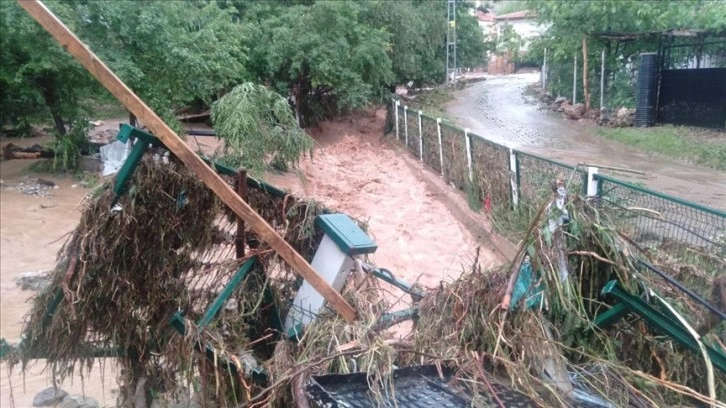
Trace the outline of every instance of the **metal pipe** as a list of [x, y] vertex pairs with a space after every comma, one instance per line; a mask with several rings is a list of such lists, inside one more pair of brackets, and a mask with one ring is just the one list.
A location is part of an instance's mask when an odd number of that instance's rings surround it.
[[572, 103], [573, 107], [576, 103], [577, 89], [577, 56], [576, 54], [574, 58], [573, 79], [573, 90]]
[[547, 65], [547, 48], [545, 48], [544, 51], [543, 65], [542, 72], [542, 89], [543, 93], [546, 92], [546, 85]]
[[707, 308], [721, 319], [726, 321], [726, 314], [722, 312], [709, 303], [698, 295], [687, 288], [674, 279], [658, 269], [653, 265], [639, 258], [635, 258], [638, 262], [650, 270], [654, 272], [664, 279], [669, 283], [679, 289], [685, 293], [694, 300]]
[[601, 53], [601, 68], [600, 89], [600, 107], [601, 111], [604, 106], [604, 89], [605, 67], [605, 49], [603, 49]]
[[216, 136], [216, 132], [213, 130], [201, 130], [187, 129], [189, 130], [185, 130], [186, 135], [197, 136]]

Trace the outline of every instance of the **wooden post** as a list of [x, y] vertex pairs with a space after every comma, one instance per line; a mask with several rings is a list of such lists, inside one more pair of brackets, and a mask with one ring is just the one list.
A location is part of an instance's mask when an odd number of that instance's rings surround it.
[[590, 107], [590, 95], [588, 81], [587, 73], [588, 69], [588, 63], [587, 36], [584, 34], [582, 42], [583, 64], [583, 91], [585, 107], [586, 111], [589, 111]]
[[[238, 216], [237, 219], [235, 242], [236, 258], [239, 259], [244, 258], [245, 254], [245, 231], [244, 233], [245, 226], [244, 219]], [[247, 172], [244, 168], [238, 171], [236, 183], [237, 192], [240, 198], [246, 202], [247, 202]]]
[[291, 247], [262, 217], [240, 198], [234, 190], [185, 143], [170, 127], [129, 88], [81, 41], [39, 0], [18, 0], [18, 4], [23, 8], [56, 39], [58, 43], [72, 55], [107, 89], [132, 113], [154, 133], [169, 150], [173, 153], [194, 173], [231, 209], [257, 232], [261, 238], [320, 293], [332, 307], [348, 321], [356, 320], [356, 312], [339, 293], [323, 280], [304, 258]]

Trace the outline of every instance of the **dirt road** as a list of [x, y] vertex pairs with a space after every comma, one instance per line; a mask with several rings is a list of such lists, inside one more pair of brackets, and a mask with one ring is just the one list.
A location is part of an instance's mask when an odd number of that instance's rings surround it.
[[639, 152], [623, 144], [601, 138], [596, 135], [596, 125], [589, 121], [575, 121], [564, 119], [561, 115], [538, 106], [534, 97], [525, 95], [525, 87], [539, 80], [539, 73], [494, 77], [474, 84], [454, 94], [455, 100], [450, 103], [447, 109], [461, 127], [468, 127], [471, 131], [492, 141], [569, 164], [585, 163], [636, 170], [646, 173], [644, 177], [620, 172], [616, 177], [625, 180], [642, 182], [648, 187], [661, 192], [716, 208], [726, 209], [726, 173], [700, 167], [678, 160]]

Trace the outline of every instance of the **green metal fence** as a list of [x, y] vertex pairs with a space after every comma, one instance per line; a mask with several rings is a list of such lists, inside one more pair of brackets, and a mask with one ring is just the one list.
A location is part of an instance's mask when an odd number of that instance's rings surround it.
[[472, 162], [473, 183], [479, 194], [479, 198], [491, 206], [505, 205], [511, 206], [513, 198], [512, 193], [512, 181], [510, 169], [510, 149], [495, 143], [489, 141], [476, 134], [469, 134], [471, 146]]
[[[397, 114], [396, 138], [405, 145], [409, 152], [441, 175], [449, 183], [470, 195], [470, 199], [479, 200], [487, 205], [515, 207], [523, 203], [536, 205], [552, 195], [552, 182], [559, 179], [566, 183], [568, 191], [586, 194], [588, 190], [588, 169], [569, 165], [501, 145], [443, 121], [404, 107], [399, 101], [394, 100], [391, 106]], [[594, 174], [592, 182], [597, 182], [597, 195], [602, 206], [611, 210], [619, 227], [630, 233], [639, 244], [660, 246], [676, 242], [680, 252], [699, 248], [719, 257], [726, 257], [726, 212], [710, 208], [602, 175]], [[672, 253], [680, 257], [683, 253]]]
[[[664, 246], [671, 242], [683, 243], [692, 248], [704, 248], [714, 255], [722, 257], [726, 256], [726, 213], [707, 207], [603, 175], [595, 175], [598, 185], [598, 195], [601, 199], [601, 205], [609, 208], [616, 214], [615, 221], [622, 228], [627, 229], [636, 241], [648, 245]], [[674, 250], [679, 246], [673, 245]]]

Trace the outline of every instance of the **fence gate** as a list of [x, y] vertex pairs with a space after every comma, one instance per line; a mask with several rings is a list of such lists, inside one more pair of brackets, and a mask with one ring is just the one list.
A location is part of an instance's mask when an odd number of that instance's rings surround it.
[[658, 123], [666, 123], [726, 129], [726, 37], [709, 38], [704, 35], [694, 37], [678, 37], [671, 35], [663, 38], [660, 49], [661, 69], [657, 117]]

